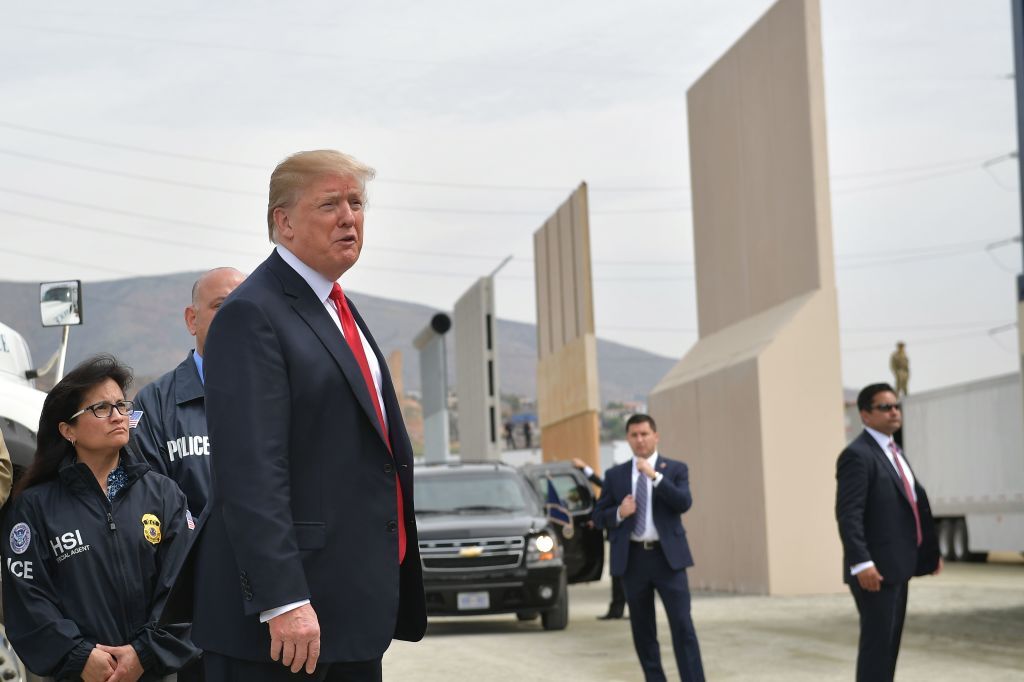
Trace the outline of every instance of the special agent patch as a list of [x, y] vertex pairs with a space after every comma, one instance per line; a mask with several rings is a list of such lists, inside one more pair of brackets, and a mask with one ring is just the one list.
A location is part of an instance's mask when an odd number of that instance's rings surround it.
[[12, 527], [9, 538], [11, 550], [16, 554], [23, 554], [29, 548], [31, 540], [31, 531], [27, 523], [21, 522]]
[[147, 541], [155, 545], [160, 543], [162, 539], [160, 525], [160, 521], [157, 516], [147, 513], [142, 516], [143, 533]]

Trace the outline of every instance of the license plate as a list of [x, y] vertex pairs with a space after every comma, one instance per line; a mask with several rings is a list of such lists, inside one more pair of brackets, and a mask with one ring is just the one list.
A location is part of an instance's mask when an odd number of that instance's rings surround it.
[[457, 608], [460, 610], [477, 610], [489, 608], [489, 593], [485, 591], [483, 592], [463, 592], [457, 594]]

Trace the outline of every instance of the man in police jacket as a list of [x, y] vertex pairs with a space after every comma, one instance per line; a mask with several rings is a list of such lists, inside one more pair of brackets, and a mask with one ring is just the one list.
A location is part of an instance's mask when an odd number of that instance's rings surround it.
[[204, 387], [204, 363], [205, 343], [210, 324], [223, 301], [244, 279], [244, 275], [234, 268], [222, 267], [207, 271], [193, 284], [191, 304], [185, 308], [184, 317], [187, 329], [195, 338], [195, 349], [173, 370], [141, 389], [135, 399], [137, 424], [134, 435], [138, 446], [153, 469], [175, 481], [186, 495], [191, 513], [197, 518], [206, 506], [210, 485], [210, 448], [207, 426]]
[[227, 299], [212, 324], [207, 342], [206, 402], [212, 448], [213, 489], [197, 550], [193, 639], [203, 650], [207, 680], [286, 681], [302, 670], [320, 680], [381, 680], [381, 658], [393, 639], [420, 640], [426, 629], [426, 614], [413, 504], [412, 451], [387, 365], [371, 334], [336, 281], [356, 263], [362, 248], [365, 187], [374, 170], [338, 151], [299, 152], [281, 162], [271, 176], [267, 219], [274, 251]]

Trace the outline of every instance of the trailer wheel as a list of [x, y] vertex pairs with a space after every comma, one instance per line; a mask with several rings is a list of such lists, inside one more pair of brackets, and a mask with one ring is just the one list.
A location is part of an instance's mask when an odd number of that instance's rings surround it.
[[944, 560], [951, 561], [955, 560], [953, 554], [953, 530], [954, 522], [949, 519], [939, 519], [937, 522], [937, 536], [940, 554]]
[[965, 519], [959, 518], [952, 522], [953, 531], [952, 534], [952, 552], [953, 560], [967, 562], [981, 562], [987, 560], [987, 553], [978, 553], [969, 551], [969, 540], [968, 531]]

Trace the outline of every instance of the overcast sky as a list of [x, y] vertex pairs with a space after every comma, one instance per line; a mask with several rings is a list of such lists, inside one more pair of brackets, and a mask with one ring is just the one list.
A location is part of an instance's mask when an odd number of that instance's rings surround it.
[[[363, 258], [341, 281], [352, 290], [450, 309], [462, 291], [512, 253], [515, 257], [497, 278], [499, 316], [533, 322], [532, 234], [582, 180], [589, 184], [598, 335], [677, 358], [697, 340], [685, 100], [687, 88], [772, 4], [766, 0], [490, 2], [218, 2], [186, 0], [168, 5], [96, 0], [6, 4], [0, 13], [0, 279], [31, 281], [76, 278], [91, 281], [230, 265], [251, 271], [269, 252], [265, 228], [266, 182], [276, 161], [299, 149], [339, 148], [374, 166]], [[1010, 0], [822, 1], [823, 39], [844, 383], [853, 386], [888, 377], [887, 357], [897, 337], [907, 341], [912, 364], [911, 389], [927, 389], [1018, 369], [1014, 275], [1020, 270], [1020, 244], [997, 244], [1020, 233], [1016, 161], [999, 159], [1016, 149]], [[145, 305], [144, 291], [126, 305]]]

